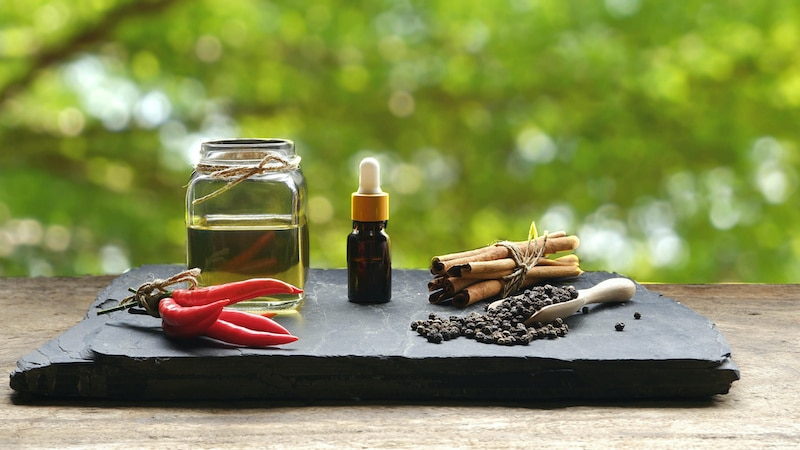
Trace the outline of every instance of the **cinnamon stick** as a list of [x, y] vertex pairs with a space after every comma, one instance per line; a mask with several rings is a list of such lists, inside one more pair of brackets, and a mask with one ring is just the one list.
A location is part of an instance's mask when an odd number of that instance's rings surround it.
[[469, 250], [442, 255], [436, 256], [433, 257], [433, 260], [442, 261], [442, 262], [455, 259], [459, 259], [461, 258], [475, 256], [483, 252], [486, 248], [491, 246], [486, 246], [478, 248]]
[[[579, 246], [580, 242], [579, 237], [572, 235], [571, 236], [553, 237], [548, 236], [545, 246], [543, 254], [548, 255], [554, 254], [565, 251], [575, 250]], [[524, 251], [528, 245], [527, 240], [522, 242], [516, 242], [516, 244]], [[538, 238], [535, 246], [541, 246], [542, 244], [543, 238]]]
[[[452, 267], [448, 270], [447, 275], [453, 277], [485, 279], [500, 278], [511, 274], [516, 268], [516, 262], [509, 258], [505, 258], [498, 260], [473, 262]], [[537, 261], [537, 266], [576, 266], [580, 263], [577, 256], [573, 254], [569, 254], [555, 259], [541, 258]]]
[[429, 282], [429, 291], [442, 290], [444, 294], [451, 296], [467, 287], [480, 281], [481, 280], [459, 277], [437, 277], [431, 282]]
[[[501, 259], [489, 261], [472, 261], [464, 264], [460, 264], [452, 267], [447, 271], [447, 275], [455, 277], [472, 275], [474, 277], [481, 276], [484, 274], [496, 273], [506, 271], [511, 271], [517, 266], [514, 260], [510, 258], [501, 258]], [[491, 276], [487, 276], [483, 278], [494, 278]]]
[[[501, 279], [490, 279], [481, 281], [471, 285], [455, 294], [452, 301], [454, 306], [464, 307], [480, 301], [500, 295], [503, 290], [505, 281]], [[583, 272], [578, 266], [535, 266], [527, 272], [521, 287], [527, 287], [542, 281], [555, 278], [564, 278], [578, 276]]]
[[457, 292], [462, 290], [480, 281], [481, 280], [458, 278], [448, 278], [448, 282], [446, 283], [445, 290], [448, 294], [453, 295]]
[[434, 292], [429, 295], [429, 302], [432, 304], [438, 304], [452, 297], [452, 295], [447, 295], [443, 290], [439, 290], [435, 292]]
[[428, 290], [432, 292], [438, 290], [443, 289], [446, 277], [444, 276], [435, 276], [428, 284]]
[[497, 296], [502, 292], [503, 286], [503, 282], [498, 279], [493, 279], [491, 280], [485, 280], [468, 287], [454, 295], [452, 301], [453, 305], [462, 308], [485, 299]]
[[565, 278], [577, 276], [584, 272], [577, 266], [533, 266], [526, 274], [522, 286], [526, 287], [542, 281], [554, 278]]
[[437, 275], [446, 273], [453, 266], [475, 261], [489, 261], [508, 257], [508, 249], [504, 247], [493, 245], [467, 252], [463, 255], [444, 260], [439, 259], [439, 257], [433, 257], [431, 264], [431, 270], [432, 274]]
[[[431, 264], [431, 272], [435, 275], [439, 275], [444, 274], [454, 267], [475, 262], [492, 261], [504, 259], [510, 257], [509, 250], [505, 246], [494, 244], [494, 245], [482, 248], [480, 252], [472, 253], [468, 256], [460, 256], [450, 259], [442, 261], [434, 257]], [[544, 255], [548, 255], [575, 249], [579, 246], [580, 242], [578, 236], [562, 236], [559, 234], [554, 233], [548, 236], [546, 244], [543, 237], [538, 238], [529, 244], [529, 241], [515, 242], [523, 251], [530, 245], [534, 248], [540, 248], [544, 242]], [[549, 237], [555, 234], [555, 237]]]
[[[498, 253], [496, 244], [486, 246], [474, 249], [442, 255], [434, 256], [431, 261], [431, 270], [432, 274], [437, 275], [445, 272], [444, 263], [458, 260], [469, 261], [483, 261], [501, 258], [507, 256], [507, 253], [500, 252]], [[546, 234], [548, 239], [567, 237], [566, 231], [558, 231]], [[528, 241], [524, 241], [524, 244], [527, 245]], [[541, 245], [540, 241], [537, 245]], [[449, 264], [451, 266], [456, 264]]]
[[574, 254], [568, 254], [552, 259], [547, 259], [545, 264], [554, 265], [579, 265], [579, 257]]

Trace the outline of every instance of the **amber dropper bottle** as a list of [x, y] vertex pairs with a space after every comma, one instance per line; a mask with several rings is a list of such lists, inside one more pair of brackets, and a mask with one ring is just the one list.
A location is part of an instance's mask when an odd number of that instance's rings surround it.
[[366, 158], [360, 162], [359, 175], [359, 189], [351, 195], [351, 214], [353, 229], [347, 239], [348, 298], [351, 303], [385, 303], [391, 300], [391, 272], [390, 239], [386, 231], [389, 214], [389, 196], [380, 188], [380, 166], [375, 158]]

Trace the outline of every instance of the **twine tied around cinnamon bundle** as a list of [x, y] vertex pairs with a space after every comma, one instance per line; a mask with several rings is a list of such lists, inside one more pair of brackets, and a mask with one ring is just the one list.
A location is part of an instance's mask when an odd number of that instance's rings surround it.
[[543, 255], [546, 247], [547, 239], [549, 233], [545, 231], [541, 246], [537, 245], [536, 240], [538, 236], [533, 222], [530, 229], [527, 243], [524, 250], [516, 243], [509, 241], [501, 241], [494, 244], [505, 247], [509, 250], [509, 255], [516, 265], [512, 273], [503, 277], [504, 282], [502, 293], [502, 297], [506, 297], [515, 292], [521, 287], [530, 268], [535, 266]]
[[196, 173], [206, 174], [215, 179], [233, 179], [224, 186], [202, 197], [193, 200], [191, 204], [195, 205], [215, 197], [225, 192], [251, 177], [271, 172], [276, 172], [296, 170], [299, 166], [301, 158], [298, 154], [287, 158], [279, 153], [270, 151], [266, 153], [259, 163], [255, 165], [245, 165], [237, 166], [219, 165], [203, 163], [198, 164], [195, 168]]

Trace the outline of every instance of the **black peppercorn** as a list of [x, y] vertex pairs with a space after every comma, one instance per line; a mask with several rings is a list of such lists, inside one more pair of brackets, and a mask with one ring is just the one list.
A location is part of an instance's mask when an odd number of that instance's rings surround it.
[[634, 319], [637, 320], [641, 319], [641, 315], [638, 311], [634, 313]]
[[412, 321], [411, 328], [430, 342], [437, 343], [463, 336], [480, 342], [501, 345], [526, 345], [537, 339], [554, 339], [566, 335], [569, 327], [560, 318], [548, 324], [536, 322], [529, 327], [524, 323], [527, 318], [546, 305], [572, 300], [578, 296], [577, 291], [573, 286], [559, 287], [548, 285], [530, 288], [517, 295], [504, 299], [500, 306], [490, 310], [486, 309], [484, 314], [473, 312], [464, 317], [453, 316], [441, 317], [433, 313], [429, 314], [427, 320]]
[[434, 343], [441, 343], [443, 339], [443, 337], [441, 333], [436, 332], [432, 334], [429, 334], [427, 337], [428, 341]]
[[623, 331], [625, 324], [621, 322], [617, 322], [615, 326], [616, 331]]

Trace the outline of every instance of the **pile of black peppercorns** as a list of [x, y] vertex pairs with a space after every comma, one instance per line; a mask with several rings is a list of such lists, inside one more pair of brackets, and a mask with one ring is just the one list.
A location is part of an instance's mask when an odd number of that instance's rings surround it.
[[519, 294], [506, 298], [495, 308], [486, 310], [484, 314], [473, 312], [464, 317], [450, 316], [446, 318], [431, 313], [427, 320], [419, 320], [412, 322], [411, 329], [433, 343], [439, 343], [462, 336], [482, 343], [504, 345], [525, 345], [536, 339], [552, 339], [565, 336], [569, 327], [560, 318], [546, 324], [535, 322], [529, 327], [524, 323], [531, 315], [545, 306], [571, 300], [579, 296], [577, 291], [573, 286], [563, 287], [545, 285], [530, 288]]

